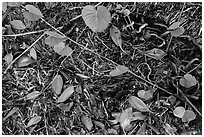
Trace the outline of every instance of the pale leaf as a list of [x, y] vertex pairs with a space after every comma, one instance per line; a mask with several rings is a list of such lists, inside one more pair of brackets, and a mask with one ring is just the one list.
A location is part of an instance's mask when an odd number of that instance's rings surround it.
[[105, 30], [108, 26], [111, 20], [111, 16], [110, 13], [106, 7], [102, 6], [97, 6], [97, 8], [95, 8], [95, 7], [91, 5], [89, 5], [85, 6], [82, 10], [82, 17], [85, 22], [87, 26], [95, 32], [101, 32]]
[[140, 99], [134, 96], [130, 96], [128, 100], [131, 106], [135, 108], [140, 111], [145, 112], [149, 112], [150, 111], [148, 106]]
[[196, 117], [195, 113], [194, 112], [190, 110], [186, 110], [182, 118], [182, 121], [185, 122], [189, 122], [195, 119]]
[[189, 88], [197, 84], [198, 82], [195, 78], [195, 77], [190, 74], [185, 74], [184, 77], [183, 76], [180, 80], [180, 84], [185, 87], [188, 88]]
[[57, 95], [61, 94], [61, 92], [63, 85], [63, 80], [61, 76], [62, 75], [57, 75], [54, 79], [52, 83], [52, 87], [55, 92]]
[[122, 74], [127, 72], [128, 70], [128, 68], [124, 66], [120, 65], [116, 66], [116, 68], [114, 70], [110, 71], [109, 75], [112, 76], [118, 76]]
[[7, 53], [9, 54], [5, 55], [4, 59], [8, 65], [13, 61], [13, 57], [12, 53]]
[[132, 108], [130, 108], [132, 107], [128, 108], [122, 111], [122, 112], [119, 118], [120, 125], [123, 130], [125, 130], [125, 129], [130, 123], [132, 119]]
[[32, 118], [31, 118], [27, 125], [27, 127], [29, 127], [36, 124], [41, 121], [41, 116], [36, 116]]
[[30, 56], [34, 58], [35, 59], [37, 59], [37, 54], [35, 49], [33, 48], [31, 48], [30, 51]]
[[34, 91], [30, 93], [25, 96], [25, 100], [33, 100], [38, 97], [41, 93], [38, 91]]
[[144, 54], [148, 56], [157, 60], [161, 60], [163, 57], [167, 55], [164, 51], [157, 48], [153, 48], [152, 50], [145, 51]]
[[57, 102], [58, 103], [66, 101], [72, 94], [74, 91], [74, 86], [70, 86], [66, 89], [65, 89], [58, 99]]
[[173, 110], [173, 114], [177, 117], [182, 118], [185, 112], [185, 108], [181, 107], [176, 107], [174, 111]]
[[91, 118], [87, 117], [89, 116], [83, 115], [82, 114], [81, 121], [89, 131], [92, 129], [93, 125]]
[[17, 29], [22, 30], [26, 28], [25, 24], [20, 20], [12, 20], [14, 21], [10, 21], [11, 26], [15, 29]]
[[8, 114], [3, 118], [3, 122], [4, 121], [12, 115], [20, 109], [17, 107], [13, 107], [12, 110], [10, 110]]

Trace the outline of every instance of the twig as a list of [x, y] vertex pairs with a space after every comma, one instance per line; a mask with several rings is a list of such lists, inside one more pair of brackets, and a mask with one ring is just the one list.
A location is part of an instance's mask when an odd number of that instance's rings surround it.
[[32, 34], [43, 32], [47, 30], [46, 28], [45, 30], [41, 30], [30, 32], [23, 33], [10, 35], [1, 35], [4, 37], [14, 37], [27, 35]]
[[202, 63], [202, 62], [199, 64], [198, 65], [188, 72], [186, 73], [190, 73], [197, 69]]
[[6, 74], [8, 70], [11, 66], [12, 64], [16, 62], [19, 58], [33, 47], [45, 34], [44, 32], [36, 41], [31, 44], [31, 46], [30, 46], [22, 53], [10, 63], [4, 72], [4, 74]]

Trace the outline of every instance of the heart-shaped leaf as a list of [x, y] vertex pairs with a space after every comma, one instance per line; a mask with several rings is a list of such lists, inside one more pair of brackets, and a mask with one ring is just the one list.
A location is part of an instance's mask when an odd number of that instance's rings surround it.
[[185, 112], [185, 108], [181, 107], [176, 107], [174, 111], [173, 110], [173, 114], [177, 117], [182, 118]]
[[112, 76], [118, 76], [122, 74], [127, 72], [128, 70], [128, 68], [124, 66], [120, 65], [116, 66], [116, 68], [114, 70], [110, 71], [109, 75]]
[[34, 6], [32, 5], [27, 5], [26, 4], [25, 9], [29, 10], [28, 11], [23, 12], [24, 19], [25, 18], [30, 21], [36, 21], [40, 19], [42, 16], [43, 18], [43, 16], [40, 10]]
[[180, 25], [182, 23], [178, 22], [175, 22], [171, 25], [170, 26], [168, 29], [169, 30], [173, 30], [177, 29]]
[[195, 78], [195, 77], [190, 74], [185, 74], [184, 77], [183, 76], [180, 80], [180, 84], [185, 87], [188, 88], [193, 86], [197, 84], [198, 82]]
[[132, 107], [128, 108], [122, 111], [122, 112], [119, 118], [120, 125], [123, 130], [125, 130], [125, 129], [130, 123], [132, 119], [132, 108], [130, 108]]
[[11, 26], [15, 29], [17, 29], [22, 30], [26, 28], [26, 27], [22, 21], [20, 20], [12, 20], [14, 21], [10, 21]]
[[13, 107], [12, 110], [10, 110], [8, 114], [3, 118], [3, 122], [4, 121], [12, 115], [20, 109], [17, 107]]
[[122, 43], [121, 32], [120, 31], [116, 26], [112, 25], [110, 29], [110, 35], [114, 43], [118, 46], [119, 46], [122, 51], [125, 52], [122, 48]]
[[41, 118], [43, 117], [39, 116], [34, 116], [36, 117], [31, 118], [27, 125], [27, 127], [29, 127], [36, 124], [41, 121]]
[[172, 31], [171, 30], [171, 35], [175, 37], [177, 37], [183, 34], [185, 31], [184, 27], [180, 26], [182, 27], [179, 27], [176, 29]]
[[65, 89], [58, 99], [57, 102], [58, 103], [66, 101], [72, 94], [74, 91], [74, 86], [70, 86], [66, 89]]
[[33, 100], [38, 97], [41, 93], [38, 91], [34, 91], [30, 93], [25, 96], [25, 100]]
[[55, 92], [57, 95], [61, 94], [62, 86], [63, 88], [63, 80], [61, 76], [62, 75], [59, 75], [55, 76], [55, 77], [52, 83], [52, 87]]
[[93, 125], [91, 118], [87, 117], [89, 116], [83, 115], [82, 114], [81, 121], [89, 131], [92, 129]]
[[150, 111], [148, 106], [140, 99], [134, 96], [130, 96], [128, 100], [131, 106], [135, 108], [140, 111], [145, 112], [149, 112]]
[[196, 117], [195, 113], [194, 112], [190, 110], [186, 110], [182, 118], [182, 121], [185, 122], [189, 122], [195, 119]]
[[7, 53], [9, 54], [5, 55], [4, 59], [6, 62], [8, 66], [13, 60], [13, 56], [12, 53]]
[[98, 6], [97, 9], [93, 6], [92, 5], [89, 5], [85, 6], [82, 10], [82, 17], [85, 22], [87, 26], [95, 32], [101, 32], [105, 30], [108, 26], [111, 20], [111, 16], [110, 13], [106, 7], [102, 6]]
[[167, 55], [164, 51], [157, 48], [153, 48], [152, 50], [145, 51], [144, 54], [148, 56], [157, 60], [161, 60], [163, 57]]
[[153, 97], [153, 93], [149, 90], [145, 91], [146, 90], [139, 90], [137, 94], [140, 98], [142, 98], [146, 100], [148, 100]]
[[35, 49], [33, 48], [31, 48], [30, 51], [30, 55], [33, 59], [37, 59], [37, 54]]
[[30, 57], [26, 56], [23, 56], [19, 58], [17, 62], [17, 66], [19, 67], [23, 67], [27, 66], [32, 63], [34, 62]]

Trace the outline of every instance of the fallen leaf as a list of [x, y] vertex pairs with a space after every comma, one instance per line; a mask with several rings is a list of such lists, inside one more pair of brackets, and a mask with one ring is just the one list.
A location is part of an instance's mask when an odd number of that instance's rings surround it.
[[95, 8], [95, 7], [91, 5], [89, 5], [85, 6], [82, 10], [82, 18], [85, 22], [88, 27], [95, 32], [101, 32], [105, 30], [108, 26], [111, 20], [111, 16], [110, 13], [106, 7], [102, 6], [97, 6], [97, 8]]
[[125, 52], [122, 48], [122, 43], [121, 32], [120, 31], [116, 26], [112, 25], [110, 29], [110, 35], [114, 43], [118, 46], [119, 46], [122, 51]]
[[180, 25], [182, 23], [178, 22], [175, 22], [171, 25], [170, 26], [168, 29], [168, 30], [172, 30], [177, 29]]
[[147, 116], [142, 114], [141, 112], [133, 112], [132, 121], [139, 120], [144, 120]]
[[33, 100], [38, 97], [41, 93], [38, 91], [34, 91], [30, 93], [25, 96], [25, 100]]
[[23, 56], [19, 58], [17, 62], [17, 66], [20, 67], [24, 67], [29, 65], [34, 62], [30, 57], [26, 56]]
[[14, 21], [10, 21], [11, 26], [15, 29], [17, 29], [22, 30], [26, 28], [25, 24], [20, 20], [12, 20]]
[[64, 42], [64, 39], [54, 37], [50, 36], [49, 35], [46, 39], [45, 37], [45, 44], [50, 45], [48, 46], [54, 47], [54, 46], [59, 44], [60, 43]]
[[182, 118], [182, 121], [185, 122], [189, 122], [195, 119], [196, 117], [195, 113], [194, 112], [190, 110], [186, 110]]
[[44, 16], [43, 15], [39, 9], [32, 5], [26, 5], [25, 8], [26, 9], [31, 13], [40, 17], [40, 18]]
[[57, 95], [61, 94], [62, 86], [63, 88], [63, 80], [61, 76], [62, 75], [59, 75], [55, 76], [55, 77], [52, 83], [52, 87], [55, 92]]
[[74, 91], [74, 86], [72, 85], [70, 86], [66, 89], [65, 89], [58, 99], [57, 102], [58, 103], [66, 101], [72, 94]]
[[184, 27], [180, 26], [182, 27], [179, 27], [176, 29], [172, 31], [171, 30], [171, 35], [175, 37], [177, 37], [183, 34], [185, 31]]
[[20, 7], [21, 6], [23, 2], [7, 2], [8, 6], [13, 7]]
[[148, 56], [157, 60], [161, 60], [163, 57], [167, 55], [164, 51], [157, 48], [153, 48], [152, 50], [145, 51], [144, 54]]
[[122, 111], [122, 112], [119, 118], [120, 125], [123, 130], [125, 130], [125, 129], [130, 123], [132, 119], [132, 108], [130, 108], [132, 107], [128, 108]]
[[27, 127], [29, 127], [36, 124], [41, 121], [41, 118], [43, 117], [39, 116], [34, 116], [36, 117], [31, 118], [27, 125]]
[[93, 125], [91, 118], [87, 117], [89, 116], [83, 115], [82, 114], [81, 121], [89, 131], [92, 129]]
[[136, 134], [139, 135], [145, 135], [146, 128], [146, 124], [147, 125], [144, 121], [142, 125], [140, 128], [137, 132]]
[[3, 119], [3, 121], [4, 121], [12, 115], [20, 109], [17, 107], [13, 107], [9, 112]]
[[12, 53], [7, 53], [9, 54], [5, 55], [4, 60], [6, 61], [7, 65], [11, 64], [13, 60], [13, 56]]
[[182, 118], [185, 112], [185, 108], [181, 107], [176, 107], [174, 111], [173, 110], [173, 114], [177, 117]]
[[145, 112], [149, 112], [150, 111], [148, 106], [140, 99], [134, 96], [130, 96], [128, 100], [131, 106], [135, 108], [140, 111]]
[[185, 87], [188, 88], [189, 88], [197, 84], [198, 82], [195, 78], [195, 77], [190, 74], [185, 74], [184, 77], [183, 76], [180, 80], [180, 84]]
[[76, 75], [80, 77], [85, 79], [89, 79], [90, 77], [87, 76], [79, 73], [76, 73]]
[[54, 37], [59, 39], [63, 39], [67, 37], [60, 34], [55, 31], [47, 31], [44, 33], [52, 37]]
[[33, 48], [31, 48], [30, 51], [30, 55], [33, 59], [37, 59], [37, 54], [35, 49]]
[[120, 65], [116, 66], [116, 68], [114, 70], [110, 71], [109, 75], [112, 76], [118, 76], [122, 74], [127, 72], [128, 70], [128, 68], [124, 66]]

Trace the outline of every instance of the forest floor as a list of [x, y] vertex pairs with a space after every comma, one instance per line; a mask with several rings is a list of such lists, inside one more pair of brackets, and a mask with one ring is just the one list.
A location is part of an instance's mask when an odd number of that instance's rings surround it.
[[[163, 134], [161, 135], [202, 134], [202, 38], [202, 33], [201, 29], [202, 17], [202, 3], [192, 3], [188, 2], [184, 3], [140, 2], [139, 3], [127, 2], [120, 3], [116, 2], [101, 3], [75, 2], [41, 2], [29, 3], [25, 2], [21, 6], [13, 7], [4, 7], [6, 11], [2, 11], [2, 24], [3, 29], [2, 44], [2, 134], [7, 135], [43, 135], [47, 134], [52, 135], [127, 135], [143, 134], [150, 135]], [[110, 11], [111, 17], [111, 22], [105, 31], [95, 33], [88, 27], [80, 15], [85, 5], [98, 5], [106, 7]], [[47, 45], [46, 40], [48, 36], [45, 32], [46, 30], [60, 32], [68, 38], [65, 42], [73, 51], [68, 56], [60, 56], [51, 46]], [[39, 9], [43, 16], [42, 18], [36, 21], [29, 21], [24, 18], [25, 5], [32, 5]], [[116, 26], [121, 32], [122, 48], [115, 44], [110, 35], [109, 30], [112, 25]], [[180, 35], [172, 37], [172, 33], [166, 33], [171, 25], [176, 22], [180, 22], [180, 26], [184, 27], [184, 32]], [[10, 23], [14, 20], [21, 20], [25, 25], [26, 29], [15, 29], [16, 25]], [[117, 8], [127, 9], [131, 12], [128, 16], [124, 17], [121, 12], [117, 11]], [[126, 71], [120, 70], [119, 65], [129, 69]], [[175, 111], [178, 107], [182, 108], [176, 113]], [[191, 113], [187, 114], [188, 109]], [[185, 111], [181, 112], [184, 107]], [[112, 73], [116, 73], [114, 77]], [[158, 51], [151, 51], [155, 49]], [[57, 75], [58, 80], [55, 79]]]

